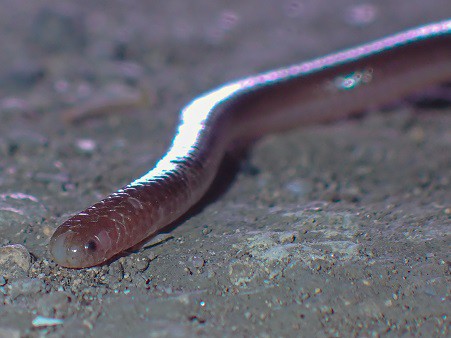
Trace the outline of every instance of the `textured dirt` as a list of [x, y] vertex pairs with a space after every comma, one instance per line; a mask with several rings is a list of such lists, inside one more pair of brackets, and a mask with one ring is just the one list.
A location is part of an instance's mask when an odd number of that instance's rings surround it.
[[[155, 337], [224, 336], [228, 337], [337, 336], [449, 336], [450, 311], [451, 121], [450, 107], [418, 106], [406, 100], [383, 110], [373, 107], [365, 118], [268, 137], [257, 143], [223, 193], [206, 203], [204, 208], [168, 233], [158, 236], [142, 249], [101, 267], [81, 270], [60, 269], [52, 260], [46, 248], [53, 230], [69, 216], [149, 170], [171, 141], [180, 108], [200, 93], [232, 79], [317, 56], [422, 23], [451, 17], [448, 0], [417, 0], [360, 2], [351, 0], [257, 1], [138, 1], [78, 2], [1, 0], [0, 19], [0, 301], [0, 337], [74, 336]], [[136, 107], [68, 121], [93, 102], [116, 105], [131, 98]], [[137, 99], [143, 90], [150, 99], [145, 105]]]

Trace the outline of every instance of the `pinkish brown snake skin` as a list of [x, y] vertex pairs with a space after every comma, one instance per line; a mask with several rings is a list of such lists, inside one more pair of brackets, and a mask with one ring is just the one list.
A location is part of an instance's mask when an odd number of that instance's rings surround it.
[[187, 212], [203, 195], [209, 187], [228, 148], [235, 142], [290, 128], [294, 126], [305, 126], [341, 119], [366, 108], [385, 103], [430, 85], [451, 79], [451, 19], [416, 28], [347, 50], [288, 67], [250, 77], [224, 85], [195, 99], [182, 110], [180, 123], [171, 147], [165, 156], [146, 174], [69, 219], [57, 228], [50, 241], [50, 251], [55, 261], [64, 267], [81, 268], [98, 265], [149, 237]]

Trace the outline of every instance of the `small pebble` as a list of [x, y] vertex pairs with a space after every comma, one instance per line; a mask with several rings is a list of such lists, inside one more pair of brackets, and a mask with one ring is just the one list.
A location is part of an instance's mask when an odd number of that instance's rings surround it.
[[32, 322], [32, 325], [35, 327], [39, 327], [54, 326], [63, 324], [64, 321], [61, 319], [45, 317], [41, 316], [37, 316]]
[[75, 145], [80, 153], [89, 155], [95, 152], [96, 148], [97, 148], [97, 144], [94, 140], [90, 139], [79, 139], [75, 141]]
[[295, 233], [285, 233], [280, 236], [280, 242], [283, 244], [287, 244], [292, 243], [296, 240], [296, 236]]
[[205, 225], [203, 229], [202, 228], [202, 233], [203, 235], [207, 235], [207, 234], [211, 233], [212, 229]]
[[146, 257], [138, 257], [135, 261], [135, 266], [137, 270], [141, 272], [145, 271], [148, 267], [150, 262], [150, 259]]
[[16, 244], [0, 247], [0, 275], [8, 279], [9, 278], [25, 277], [31, 265], [31, 256], [27, 249], [22, 245]]
[[191, 262], [193, 267], [198, 269], [204, 266], [205, 265], [205, 261], [202, 257], [194, 256], [190, 258], [190, 262]]
[[320, 313], [324, 315], [325, 314], [333, 314], [334, 312], [333, 308], [329, 306], [325, 305], [320, 307]]

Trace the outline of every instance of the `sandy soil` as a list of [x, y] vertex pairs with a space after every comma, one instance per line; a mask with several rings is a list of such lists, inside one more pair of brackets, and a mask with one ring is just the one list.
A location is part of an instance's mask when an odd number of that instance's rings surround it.
[[[361, 2], [348, 0], [260, 1], [138, 1], [78, 2], [1, 0], [0, 21], [0, 246], [0, 337], [106, 337], [181, 337], [198, 336], [225, 337], [340, 336], [445, 336], [449, 335], [451, 188], [451, 107], [419, 107], [406, 100], [382, 111], [374, 107], [365, 118], [268, 137], [256, 145], [224, 192], [171, 232], [158, 236], [141, 250], [101, 267], [81, 270], [62, 269], [53, 262], [46, 248], [55, 228], [69, 216], [142, 174], [163, 154], [171, 140], [180, 108], [195, 96], [226, 81], [271, 68], [300, 61], [422, 23], [451, 17], [448, 0], [416, 0]], [[81, 114], [86, 103], [119, 104], [117, 100], [135, 102], [135, 108], [70, 121], [72, 108]], [[143, 107], [137, 98], [143, 90], [150, 99]]]

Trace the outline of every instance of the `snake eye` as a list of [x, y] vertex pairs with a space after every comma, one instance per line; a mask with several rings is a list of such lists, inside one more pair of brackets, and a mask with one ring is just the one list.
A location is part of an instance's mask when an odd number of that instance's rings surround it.
[[95, 241], [91, 240], [87, 242], [84, 247], [85, 247], [86, 250], [91, 252], [95, 252], [97, 248], [97, 245]]

